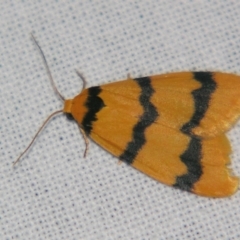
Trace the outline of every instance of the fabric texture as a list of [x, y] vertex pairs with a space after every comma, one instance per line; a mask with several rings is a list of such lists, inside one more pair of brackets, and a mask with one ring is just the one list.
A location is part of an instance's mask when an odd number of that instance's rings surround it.
[[[45, 119], [54, 111], [62, 109], [63, 105], [60, 98], [54, 93], [40, 54], [29, 33], [34, 34], [43, 50], [59, 91], [68, 99], [80, 93], [82, 84], [75, 72], [77, 68], [87, 80], [87, 86], [99, 85], [127, 78], [127, 74], [136, 77], [179, 71], [219, 71], [240, 74], [240, 45], [239, 41], [240, 1], [143, 1], [128, 1], [110, 0], [102, 1], [52, 0], [32, 1], [28, 0], [16, 1], [2, 0], [0, 12], [0, 138], [0, 239], [66, 239], [70, 240], [123, 239], [240, 239], [240, 191], [228, 198], [214, 199], [201, 197], [169, 187], [157, 182], [123, 163], [119, 165], [118, 160], [91, 141], [87, 157], [83, 157], [85, 146], [84, 140], [76, 124], [60, 114], [52, 119], [37, 138], [32, 147], [13, 169], [12, 164], [27, 146]], [[234, 174], [240, 176], [240, 123], [238, 122], [228, 134], [232, 147], [232, 167]]]

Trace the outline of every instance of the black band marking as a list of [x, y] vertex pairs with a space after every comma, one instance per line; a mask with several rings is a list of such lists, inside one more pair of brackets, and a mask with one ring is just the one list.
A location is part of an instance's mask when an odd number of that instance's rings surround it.
[[151, 96], [154, 94], [154, 90], [151, 85], [151, 81], [149, 77], [145, 77], [141, 78], [133, 79], [137, 82], [141, 89], [141, 93], [139, 97], [139, 101], [144, 110], [143, 114], [142, 115], [137, 123], [134, 127], [132, 131], [132, 140], [128, 143], [126, 148], [119, 158], [129, 164], [132, 164], [139, 151], [143, 146], [146, 142], [145, 133], [146, 128], [153, 124], [159, 115], [155, 107], [150, 101]]
[[187, 149], [186, 150], [180, 157], [182, 162], [186, 165], [188, 170], [186, 174], [177, 177], [174, 186], [183, 190], [190, 191], [192, 190], [194, 184], [198, 181], [202, 174], [203, 173], [201, 164], [202, 152], [202, 146], [201, 139], [194, 137], [192, 137]]
[[65, 115], [69, 121], [75, 121], [75, 120], [71, 113], [65, 113]]
[[212, 93], [216, 90], [217, 86], [217, 85], [213, 78], [213, 73], [209, 72], [195, 72], [194, 74], [193, 72], [194, 79], [198, 81], [202, 84], [201, 88], [192, 91], [192, 93], [195, 105], [195, 111], [190, 121], [183, 125], [181, 129], [182, 132], [187, 134], [191, 134], [191, 130], [197, 126], [198, 126], [201, 120], [203, 119], [206, 112], [208, 108]]
[[100, 94], [101, 90], [102, 89], [98, 86], [94, 87], [92, 87], [88, 89], [88, 97], [85, 103], [86, 108], [87, 106], [88, 111], [84, 117], [82, 123], [83, 129], [84, 129], [86, 134], [90, 134], [92, 129], [92, 123], [97, 120], [96, 114], [102, 109], [105, 105], [103, 101], [98, 95]]
[[177, 177], [174, 186], [187, 191], [191, 191], [193, 189], [194, 185], [200, 178], [203, 172], [201, 164], [202, 154], [202, 142], [201, 138], [193, 135], [191, 130], [200, 124], [200, 122], [204, 117], [208, 109], [212, 93], [217, 89], [217, 85], [213, 78], [213, 73], [209, 72], [193, 72], [194, 79], [198, 81], [202, 84], [201, 88], [194, 90], [192, 93], [195, 105], [195, 111], [190, 121], [183, 125], [181, 129], [182, 132], [190, 137], [191, 137], [188, 147], [184, 153], [180, 157], [182, 162], [186, 165], [188, 170], [186, 174]]

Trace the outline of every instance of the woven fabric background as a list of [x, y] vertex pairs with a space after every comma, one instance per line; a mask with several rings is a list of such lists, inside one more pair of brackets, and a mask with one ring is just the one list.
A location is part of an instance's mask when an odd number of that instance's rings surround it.
[[[81, 90], [81, 83], [74, 69], [80, 70], [86, 78], [89, 86], [98, 85], [126, 78], [128, 73], [136, 77], [175, 71], [198, 70], [224, 71], [240, 74], [240, 1], [176, 1], [145, 0], [131, 1], [107, 0], [103, 1], [81, 0], [68, 0], [64, 1], [50, 0], [33, 1], [29, 0], [0, 0], [0, 7], [0, 240], [19, 239], [50, 239], [85, 240], [105, 239], [157, 239], [240, 239], [240, 191], [231, 197], [223, 199], [212, 199], [201, 197], [168, 187], [153, 180], [123, 163], [118, 166], [117, 159], [91, 141], [87, 158], [83, 158], [85, 144], [76, 124], [67, 120], [64, 115], [56, 116], [44, 129], [31, 148], [16, 167], [12, 168], [12, 163], [26, 147], [47, 116], [54, 111], [62, 108], [63, 103], [54, 92], [50, 83], [40, 55], [30, 36], [33, 31], [45, 54], [59, 90], [65, 97], [70, 98], [76, 95]], [[240, 124], [238, 123], [228, 134], [232, 144], [232, 167], [235, 174], [240, 176]]]

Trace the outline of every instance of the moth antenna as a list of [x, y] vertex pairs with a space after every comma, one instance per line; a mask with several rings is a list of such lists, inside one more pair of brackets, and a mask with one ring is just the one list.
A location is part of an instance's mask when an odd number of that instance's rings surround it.
[[33, 34], [32, 32], [31, 35], [31, 36], [34, 42], [38, 48], [42, 57], [45, 67], [51, 83], [53, 87], [54, 90], [60, 98], [64, 101], [65, 101], [65, 98], [63, 96], [58, 90], [54, 81], [49, 67], [45, 56], [43, 51], [40, 46]]
[[44, 122], [35, 135], [30, 143], [25, 150], [24, 150], [13, 164], [13, 167], [18, 163], [21, 158], [29, 149], [32, 145], [39, 134], [49, 121], [51, 118], [57, 114], [64, 112], [62, 111], [64, 110], [60, 110], [53, 112]]
[[78, 76], [79, 76], [83, 83], [82, 90], [83, 91], [86, 87], [87, 82], [82, 73], [81, 73], [77, 70], [75, 70]]

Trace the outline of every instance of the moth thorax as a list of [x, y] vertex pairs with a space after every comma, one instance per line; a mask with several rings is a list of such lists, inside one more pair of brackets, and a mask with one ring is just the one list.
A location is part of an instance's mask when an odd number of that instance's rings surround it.
[[65, 113], [71, 113], [73, 99], [67, 99], [66, 101], [65, 99], [63, 111]]

